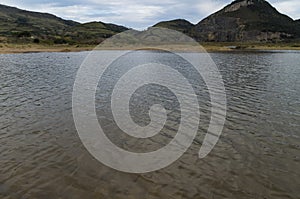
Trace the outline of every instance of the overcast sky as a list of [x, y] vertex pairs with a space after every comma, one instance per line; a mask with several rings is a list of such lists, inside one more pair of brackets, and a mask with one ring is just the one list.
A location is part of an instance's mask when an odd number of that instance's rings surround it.
[[[189, 20], [193, 23], [197, 23], [202, 19], [212, 13], [220, 9], [232, 1], [233, 0], [0, 0], [1, 5], [2, 4], [13, 6], [23, 9], [42, 12], [46, 12], [54, 14], [65, 19], [69, 19], [81, 22], [100, 21], [122, 25], [132, 28], [141, 29], [151, 26], [160, 21], [182, 18]], [[300, 0], [270, 0], [268, 1], [281, 12], [295, 19], [300, 19]]]

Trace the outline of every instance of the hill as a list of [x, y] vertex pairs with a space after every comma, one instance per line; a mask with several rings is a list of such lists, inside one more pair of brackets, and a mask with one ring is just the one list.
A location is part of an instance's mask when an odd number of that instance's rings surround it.
[[191, 34], [193, 29], [195, 26], [195, 25], [186, 20], [182, 19], [175, 19], [177, 20], [166, 21], [160, 22], [153, 26], [155, 27], [159, 27], [171, 29], [179, 31], [189, 35]]
[[[268, 41], [272, 42], [281, 41], [291, 41], [300, 38], [300, 23], [283, 14], [279, 13], [271, 4], [264, 0], [236, 0], [219, 11], [209, 16], [201, 21], [189, 30], [183, 30], [199, 41], [212, 42], [243, 42], [247, 41], [256, 42], [264, 42]], [[158, 23], [161, 28], [170, 22]], [[173, 26], [175, 30], [182, 31], [174, 25]]]
[[[264, 0], [235, 0], [224, 8], [202, 20], [197, 24], [193, 24], [188, 21], [183, 19], [179, 19], [157, 23], [154, 27], [162, 27], [179, 31], [184, 33], [202, 42], [272, 42], [285, 41], [289, 42], [300, 41], [300, 20], [294, 20], [287, 16], [278, 12], [271, 4]], [[118, 33], [128, 30], [126, 27], [100, 22], [91, 22], [82, 24], [71, 20], [65, 20], [54, 15], [46, 13], [32, 12], [0, 4], [0, 42], [5, 43], [28, 43], [59, 44], [83, 44], [94, 45]]]
[[19, 43], [24, 43], [33, 42], [37, 43], [42, 42], [51, 44], [52, 43], [60, 44], [67, 43], [75, 44], [76, 43], [95, 44], [110, 36], [128, 29], [122, 26], [111, 24], [106, 24], [102, 22], [94, 22], [83, 24], [73, 21], [63, 19], [51, 14], [27, 11], [16, 8], [3, 5], [0, 4], [0, 42]]
[[103, 40], [112, 36], [118, 33], [128, 30], [128, 28], [121, 26], [120, 26], [113, 24], [108, 24], [101, 22], [88, 22], [90, 23], [81, 24], [74, 26], [71, 27], [65, 31], [63, 37], [64, 37], [66, 41], [72, 41], [76, 43], [87, 44], [98, 44], [103, 41]]

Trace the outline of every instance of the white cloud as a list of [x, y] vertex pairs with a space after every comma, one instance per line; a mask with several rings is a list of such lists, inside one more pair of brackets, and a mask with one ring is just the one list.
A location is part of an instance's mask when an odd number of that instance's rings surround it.
[[300, 17], [300, 1], [298, 0], [289, 0], [285, 1], [279, 1], [281, 2], [275, 1], [273, 4], [273, 6], [277, 8], [278, 12], [279, 10], [280, 12], [288, 15], [295, 19], [299, 19]]
[[201, 12], [202, 16], [203, 14], [207, 16], [221, 9], [225, 6], [224, 2], [209, 0], [211, 1], [206, 1], [205, 3], [201, 2], [195, 6], [199, 9], [199, 15]]
[[41, 12], [47, 12], [55, 14], [59, 16], [64, 16], [64, 18], [75, 18], [84, 16], [85, 14], [90, 12], [91, 11], [90, 7], [86, 6], [78, 5], [67, 6], [61, 7], [53, 3], [54, 4], [39, 5], [35, 6], [34, 10]]

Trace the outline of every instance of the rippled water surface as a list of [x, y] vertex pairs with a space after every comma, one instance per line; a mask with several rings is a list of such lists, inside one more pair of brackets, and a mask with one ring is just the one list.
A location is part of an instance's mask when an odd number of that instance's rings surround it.
[[[76, 73], [81, 63], [88, 54], [87, 52], [73, 53], [49, 53], [0, 55], [0, 198], [65, 198], [183, 198], [300, 198], [300, 71], [300, 53], [292, 51], [229, 53], [215, 53], [211, 54], [223, 77], [226, 89], [228, 105], [227, 116], [222, 136], [212, 152], [204, 159], [198, 159], [198, 152], [207, 129], [210, 110], [209, 99], [204, 82], [187, 67], [166, 53], [141, 51], [135, 60], [163, 60], [177, 65], [187, 76], [192, 84], [197, 84], [200, 105], [203, 113], [198, 135], [190, 148], [181, 158], [171, 165], [161, 170], [145, 174], [129, 174], [120, 172], [104, 166], [92, 157], [83, 146], [77, 134], [72, 115], [72, 91]], [[169, 110], [168, 121], [162, 133], [149, 140], [131, 140], [115, 126], [109, 107], [109, 94], [110, 83], [117, 79], [122, 67], [117, 67], [112, 72], [107, 74], [98, 87], [96, 98], [98, 119], [110, 139], [117, 145], [131, 151], [141, 151], [156, 150], [169, 142], [176, 133], [180, 114], [180, 106], [174, 95], [167, 90], [155, 85], [137, 90], [131, 101], [133, 121], [141, 125], [149, 123], [148, 108], [154, 103], [161, 103]], [[130, 56], [127, 65], [132, 64]], [[127, 64], [123, 59], [119, 64]]]

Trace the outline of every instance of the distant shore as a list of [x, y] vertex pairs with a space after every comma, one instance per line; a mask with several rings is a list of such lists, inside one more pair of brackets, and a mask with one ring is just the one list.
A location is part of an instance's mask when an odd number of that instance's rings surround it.
[[1, 44], [0, 42], [0, 54], [9, 54], [24, 53], [28, 53], [47, 52], [72, 52], [89, 51], [94, 49], [96, 47], [94, 46], [90, 46], [68, 45], [48, 45], [28, 44]]
[[[246, 51], [267, 50], [300, 50], [300, 43], [280, 43], [276, 44], [258, 43], [200, 43], [204, 49], [208, 52], [223, 52]], [[0, 54], [28, 53], [47, 52], [71, 52], [90, 51], [96, 48], [96, 45], [50, 45], [28, 44], [6, 44], [0, 43]], [[175, 45], [171, 47], [170, 46], [170, 50], [187, 51], [196, 51], [200, 48], [196, 47], [187, 48], [186, 46]], [[115, 47], [110, 48], [110, 50], [131, 50], [135, 47], [130, 47], [127, 49]], [[156, 49], [154, 47], [151, 49]]]
[[230, 43], [219, 43], [216, 42], [212, 43], [202, 43], [202, 45], [208, 52], [213, 51], [246, 51], [271, 50], [300, 50], [300, 43], [246, 43], [248, 42], [242, 43], [234, 43], [236, 42]]

